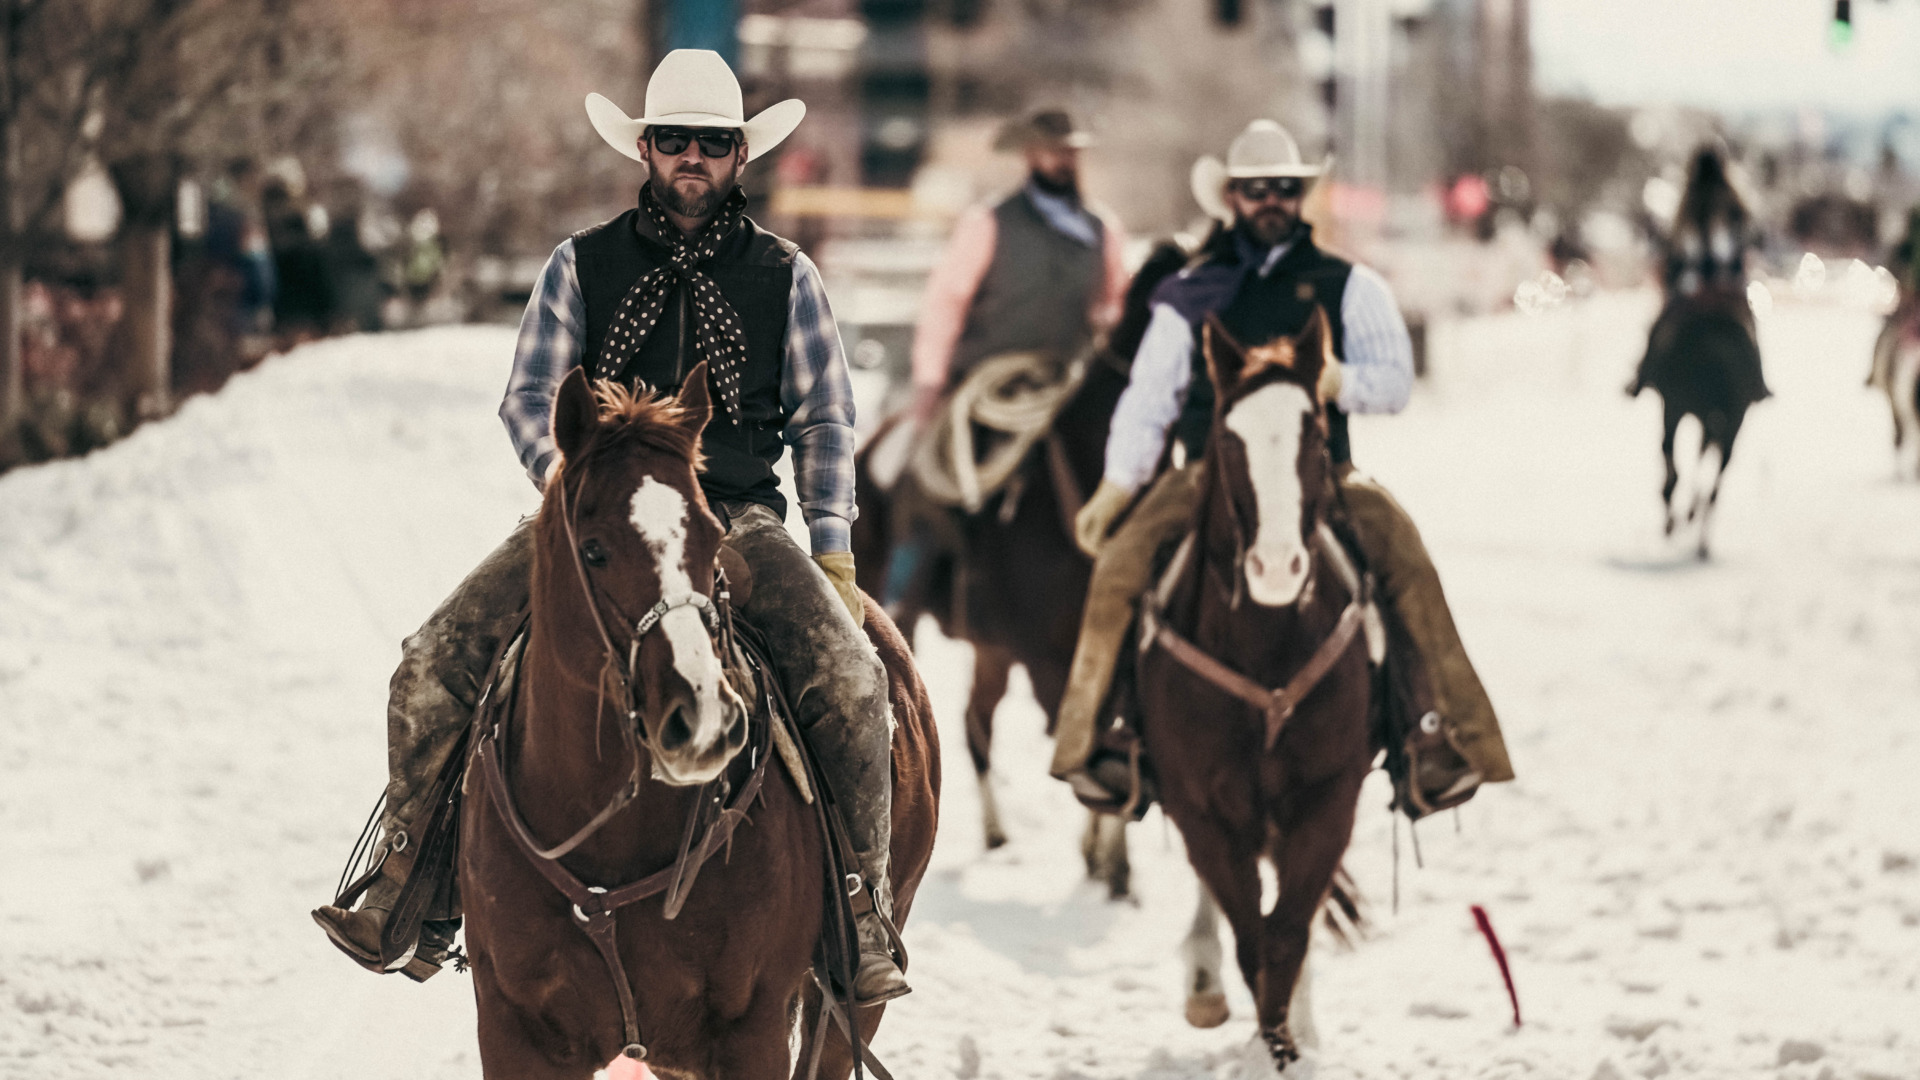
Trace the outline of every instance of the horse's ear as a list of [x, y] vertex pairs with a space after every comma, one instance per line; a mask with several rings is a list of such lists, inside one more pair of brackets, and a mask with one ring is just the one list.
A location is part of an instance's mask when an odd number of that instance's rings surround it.
[[1239, 381], [1246, 362], [1246, 350], [1230, 333], [1215, 313], [1207, 313], [1202, 333], [1202, 346], [1209, 372], [1215, 387], [1218, 400], [1225, 401]]
[[560, 451], [568, 458], [574, 458], [584, 446], [598, 422], [598, 405], [583, 367], [575, 367], [564, 379], [556, 395], [551, 421], [553, 435]]
[[1321, 373], [1331, 358], [1331, 333], [1327, 315], [1323, 307], [1316, 305], [1302, 331], [1294, 341], [1294, 362], [1291, 370], [1310, 391], [1317, 389]]
[[687, 414], [682, 423], [697, 440], [711, 418], [712, 408], [708, 374], [708, 363], [702, 359], [688, 374], [679, 391], [678, 401]]

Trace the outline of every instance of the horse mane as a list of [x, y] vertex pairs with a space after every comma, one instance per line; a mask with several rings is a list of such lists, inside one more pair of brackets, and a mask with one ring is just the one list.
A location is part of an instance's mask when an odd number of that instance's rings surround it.
[[592, 385], [600, 424], [582, 456], [583, 461], [621, 448], [640, 447], [676, 456], [688, 462], [696, 472], [704, 471], [705, 465], [698, 434], [692, 427], [692, 412], [675, 397], [654, 389], [635, 390], [613, 380], [598, 380]]

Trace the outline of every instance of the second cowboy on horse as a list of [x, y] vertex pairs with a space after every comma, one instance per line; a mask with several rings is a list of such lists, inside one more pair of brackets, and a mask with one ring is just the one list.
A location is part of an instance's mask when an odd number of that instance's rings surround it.
[[[599, 94], [588, 97], [587, 114], [605, 141], [649, 170], [636, 207], [563, 241], [551, 255], [524, 316], [501, 416], [532, 480], [543, 487], [553, 478], [559, 454], [551, 429], [555, 392], [572, 369], [585, 366], [593, 376], [657, 390], [674, 390], [704, 361], [716, 410], [702, 438], [701, 490], [755, 583], [741, 614], [764, 635], [778, 661], [783, 688], [843, 811], [862, 880], [880, 913], [890, 912], [891, 719], [883, 664], [860, 627], [864, 614], [848, 540], [854, 506], [854, 409], [846, 358], [817, 268], [797, 246], [762, 229], [743, 214], [741, 167], [783, 140], [804, 116], [804, 104], [789, 99], [745, 120], [739, 83], [718, 53], [677, 49], [662, 60], [647, 88], [645, 116], [631, 119]], [[328, 904], [313, 914], [333, 942], [361, 965], [379, 970], [381, 935], [410, 867], [426, 794], [472, 715], [489, 662], [528, 602], [534, 542], [531, 517], [471, 573], [406, 644], [392, 682], [388, 716], [390, 757], [381, 872], [355, 910]], [[863, 1005], [908, 992], [878, 913], [859, 918], [860, 960], [851, 993]], [[788, 445], [794, 449], [794, 485], [810, 534], [811, 560], [789, 535], [775, 467]], [[451, 949], [453, 923], [427, 922], [404, 970], [417, 980], [431, 976]]]
[[[1051, 771], [1090, 804], [1120, 802], [1096, 756], [1113, 674], [1139, 599], [1150, 583], [1157, 553], [1190, 527], [1199, 494], [1198, 470], [1215, 403], [1197, 338], [1207, 315], [1217, 315], [1235, 339], [1253, 346], [1302, 331], [1316, 307], [1328, 312], [1333, 356], [1321, 379], [1337, 482], [1349, 524], [1384, 598], [1424, 663], [1435, 705], [1408, 744], [1409, 778], [1402, 806], [1414, 817], [1466, 801], [1482, 783], [1511, 780], [1513, 773], [1493, 709], [1454, 627], [1437, 574], [1412, 521], [1386, 489], [1353, 468], [1346, 421], [1349, 412], [1396, 412], [1406, 404], [1413, 375], [1410, 339], [1387, 284], [1375, 273], [1322, 250], [1300, 212], [1308, 187], [1325, 169], [1303, 163], [1293, 138], [1273, 120], [1255, 120], [1232, 143], [1226, 161], [1203, 157], [1192, 170], [1193, 195], [1218, 223], [1186, 268], [1163, 282], [1153, 295], [1151, 316], [1113, 420], [1102, 482], [1076, 521], [1077, 541], [1097, 559], [1058, 728]], [[1155, 474], [1168, 453], [1169, 436], [1181, 446], [1186, 464]], [[1130, 504], [1132, 509], [1113, 536], [1108, 531]]]
[[[1044, 364], [1063, 364], [1117, 320], [1129, 280], [1124, 260], [1125, 232], [1118, 219], [1083, 199], [1079, 176], [1080, 154], [1093, 140], [1065, 111], [1045, 108], [1002, 129], [995, 147], [1021, 152], [1028, 172], [1025, 184], [996, 204], [971, 208], [957, 222], [947, 248], [929, 278], [912, 348], [912, 400], [909, 417], [921, 439], [936, 436], [927, 423], [959, 386], [993, 357], [1027, 353]], [[895, 614], [924, 586], [941, 548], [956, 547], [944, 505], [934, 505], [927, 491], [902, 492], [881, 602]]]

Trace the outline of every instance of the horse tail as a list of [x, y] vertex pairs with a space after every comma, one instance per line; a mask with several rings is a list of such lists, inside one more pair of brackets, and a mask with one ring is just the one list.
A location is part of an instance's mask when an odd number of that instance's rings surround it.
[[1371, 928], [1364, 910], [1364, 896], [1343, 864], [1337, 868], [1322, 906], [1324, 922], [1327, 928], [1342, 945], [1350, 947], [1358, 940], [1363, 940]]

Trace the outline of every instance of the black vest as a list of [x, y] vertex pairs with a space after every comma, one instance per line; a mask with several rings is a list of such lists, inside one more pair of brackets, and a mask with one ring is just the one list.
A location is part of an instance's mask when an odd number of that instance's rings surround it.
[[994, 210], [996, 231], [994, 256], [975, 294], [949, 369], [949, 385], [956, 385], [981, 359], [1001, 353], [1034, 350], [1065, 356], [1079, 349], [1090, 337], [1087, 315], [1104, 278], [1104, 228], [1096, 216], [1096, 242], [1093, 247], [1067, 236], [1048, 224], [1022, 189], [1000, 203]]
[[[1302, 235], [1264, 278], [1255, 267], [1247, 272], [1235, 296], [1218, 315], [1228, 330], [1241, 344], [1251, 347], [1302, 332], [1315, 306], [1326, 310], [1334, 358], [1344, 360], [1343, 294], [1353, 265], [1318, 248], [1309, 236]], [[1204, 451], [1215, 408], [1215, 392], [1197, 336], [1188, 397], [1172, 432], [1185, 446], [1188, 461], [1197, 461]], [[1351, 453], [1346, 415], [1330, 402], [1327, 406], [1330, 453], [1335, 464], [1350, 463]]]
[[[699, 479], [709, 499], [758, 502], [784, 517], [786, 504], [773, 469], [785, 450], [781, 436], [787, 417], [782, 408], [781, 383], [796, 246], [744, 219], [701, 270], [711, 276], [741, 321], [746, 343], [746, 367], [741, 386], [742, 423], [733, 422], [714, 393], [714, 413], [701, 442], [707, 466]], [[600, 351], [617, 306], [643, 273], [670, 262], [670, 248], [660, 240], [650, 220], [636, 208], [573, 236], [578, 280], [586, 309], [582, 361], [593, 375], [675, 391], [699, 359], [686, 329], [689, 304], [685, 288], [679, 288], [640, 350], [618, 372], [599, 371]]]

